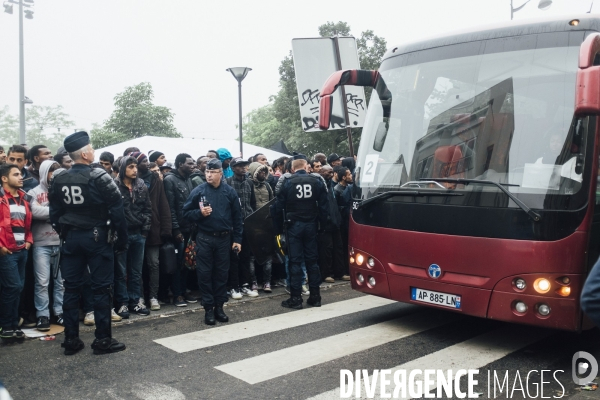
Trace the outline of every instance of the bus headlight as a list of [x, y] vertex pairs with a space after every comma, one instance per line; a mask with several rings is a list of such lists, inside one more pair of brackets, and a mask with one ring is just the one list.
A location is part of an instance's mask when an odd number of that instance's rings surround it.
[[358, 282], [362, 284], [363, 282], [364, 284], [364, 277], [363, 275], [359, 273], [357, 276], [357, 278]]
[[371, 257], [369, 257], [367, 261], [368, 266], [371, 267], [371, 268], [375, 266], [375, 262], [373, 258]]
[[546, 304], [541, 304], [539, 305], [538, 306], [538, 310], [537, 308], [538, 313], [542, 316], [547, 316], [549, 315], [551, 310], [549, 306]]
[[524, 302], [520, 301], [519, 301], [515, 303], [514, 307], [516, 312], [523, 314], [527, 311], [527, 306]]
[[368, 281], [371, 286], [375, 286], [376, 284], [375, 278], [371, 276]]
[[563, 286], [556, 291], [557, 294], [564, 297], [568, 297], [569, 296], [571, 292], [571, 288], [567, 286]]
[[364, 263], [364, 256], [362, 254], [358, 254], [356, 257], [356, 264], [360, 266]]
[[540, 278], [536, 279], [533, 285], [534, 289], [539, 293], [543, 294], [546, 293], [550, 290], [551, 286], [550, 282], [548, 279], [544, 278]]
[[524, 279], [520, 278], [516, 278], [514, 281], [514, 283], [515, 287], [519, 290], [524, 290], [526, 287], [526, 282]]

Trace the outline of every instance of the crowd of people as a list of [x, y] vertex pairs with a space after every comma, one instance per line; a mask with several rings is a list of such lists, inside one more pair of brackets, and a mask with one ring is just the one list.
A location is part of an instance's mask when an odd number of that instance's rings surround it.
[[[352, 157], [318, 153], [310, 159], [300, 153], [270, 161], [260, 152], [246, 159], [233, 157], [227, 149], [207, 150], [199, 158], [183, 152], [170, 163], [162, 152], [131, 147], [118, 156], [104, 151], [97, 159], [84, 131], [68, 137], [55, 156], [45, 145], [0, 147], [0, 308], [0, 338], [24, 338], [21, 328], [34, 328], [43, 332], [50, 330], [52, 323], [68, 326], [76, 312], [85, 325], [96, 325], [96, 340], [109, 339], [92, 345], [96, 354], [123, 350], [125, 346], [110, 337], [110, 322], [129, 318], [132, 313], [145, 316], [167, 305], [182, 307], [200, 301], [207, 310], [206, 323], [228, 320], [222, 308], [224, 302], [269, 293], [277, 286], [284, 287], [292, 296], [284, 307], [303, 308], [300, 295], [311, 296], [308, 304], [320, 306], [319, 285], [349, 279], [347, 250], [349, 213], [355, 161]], [[271, 208], [271, 214], [285, 205], [285, 199], [278, 199], [299, 170], [325, 190], [314, 238], [317, 244], [314, 258], [289, 255], [274, 244], [272, 254], [254, 254], [250, 229], [245, 229], [243, 221], [264, 207]], [[65, 354], [73, 354], [82, 348], [77, 329], [66, 330]], [[303, 272], [296, 285], [291, 283], [290, 265], [296, 262]], [[273, 231], [273, 237], [263, 239], [282, 244], [274, 236], [285, 231], [284, 220], [282, 230], [264, 225], [265, 232]], [[107, 261], [111, 263], [111, 274], [98, 278]], [[317, 187], [304, 184], [304, 193], [308, 198]], [[305, 209], [310, 223], [317, 218], [310, 208]], [[101, 203], [90, 203], [85, 198], [103, 198]], [[313, 263], [319, 274], [310, 273]], [[263, 219], [263, 224], [272, 224], [271, 219]], [[76, 263], [85, 268], [69, 268]], [[109, 192], [121, 197], [110, 199]], [[122, 212], [117, 210], [117, 203], [122, 205]], [[79, 252], [88, 254], [77, 259]], [[88, 231], [89, 242], [83, 242]]]

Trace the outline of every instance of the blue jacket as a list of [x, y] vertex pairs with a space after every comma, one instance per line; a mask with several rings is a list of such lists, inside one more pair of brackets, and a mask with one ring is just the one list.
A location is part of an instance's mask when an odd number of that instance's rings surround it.
[[[207, 183], [202, 184], [193, 189], [183, 207], [183, 218], [196, 222], [199, 231], [210, 233], [215, 232], [232, 231], [234, 242], [241, 243], [243, 231], [243, 221], [239, 198], [235, 190], [222, 180], [220, 185], [216, 188]], [[212, 209], [212, 213], [205, 218], [200, 211], [199, 203], [204, 200], [208, 201]]]

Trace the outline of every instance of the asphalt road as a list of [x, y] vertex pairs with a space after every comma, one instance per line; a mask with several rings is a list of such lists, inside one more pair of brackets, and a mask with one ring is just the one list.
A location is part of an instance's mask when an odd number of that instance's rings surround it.
[[[94, 356], [89, 346], [93, 339], [92, 330], [84, 329], [80, 335], [87, 347], [75, 356], [65, 357], [60, 346], [62, 334], [54, 341], [26, 340], [23, 344], [0, 344], [0, 378], [14, 399], [317, 399], [339, 398], [340, 370], [375, 370], [392, 368], [457, 370], [462, 367], [480, 370], [475, 391], [483, 398], [523, 398], [518, 386], [519, 381], [530, 390], [528, 398], [533, 396], [541, 378], [539, 370], [552, 370], [544, 376], [544, 397], [585, 399], [600, 398], [600, 391], [584, 391], [571, 380], [571, 358], [576, 351], [588, 351], [600, 360], [600, 333], [596, 330], [580, 334], [538, 329], [461, 316], [457, 314], [388, 301], [354, 292], [346, 283], [322, 290], [323, 308], [290, 311], [281, 307], [280, 302], [286, 296], [280, 288], [271, 296], [230, 302], [226, 308], [231, 322], [210, 327], [203, 324], [203, 311], [191, 306], [186, 312], [169, 305], [147, 317], [139, 317], [113, 327], [113, 336], [126, 343], [127, 351], [110, 355]], [[511, 391], [493, 392], [493, 382], [488, 396], [488, 371], [495, 372], [501, 382], [507, 373]], [[461, 379], [460, 388], [467, 391], [466, 379]], [[366, 396], [364, 386], [361, 395]]]

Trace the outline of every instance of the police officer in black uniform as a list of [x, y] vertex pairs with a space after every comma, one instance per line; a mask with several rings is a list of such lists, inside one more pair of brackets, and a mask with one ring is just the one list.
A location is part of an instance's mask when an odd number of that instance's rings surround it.
[[207, 182], [194, 188], [183, 207], [184, 218], [197, 223], [198, 231], [196, 238], [196, 257], [198, 282], [202, 296], [203, 307], [205, 308], [205, 324], [210, 325], [215, 325], [215, 320], [221, 322], [228, 322], [228, 316], [224, 313], [223, 305], [228, 299], [226, 288], [230, 262], [230, 249], [239, 254], [241, 247], [243, 228], [243, 222], [240, 201], [236, 191], [223, 180], [222, 162], [217, 159], [210, 159], [205, 170]]
[[305, 261], [309, 283], [310, 296], [306, 303], [317, 308], [321, 306], [320, 285], [321, 281], [320, 272], [317, 262], [318, 257], [317, 242], [318, 222], [324, 227], [328, 217], [328, 206], [327, 189], [320, 178], [307, 173], [307, 162], [305, 158], [299, 158], [292, 161], [293, 175], [285, 180], [276, 197], [275, 207], [275, 229], [277, 233], [287, 229], [288, 250], [291, 294], [289, 299], [282, 302], [283, 307], [301, 310], [303, 301], [301, 296], [303, 276], [301, 266], [302, 261]]
[[127, 231], [121, 196], [115, 183], [105, 170], [89, 167], [94, 161], [94, 153], [87, 132], [77, 132], [65, 138], [64, 146], [74, 163], [72, 169], [54, 175], [50, 195], [50, 219], [55, 230], [60, 234], [63, 241], [61, 252], [61, 269], [65, 290], [63, 304], [63, 311], [65, 330], [64, 355], [73, 355], [85, 347], [79, 336], [79, 300], [84, 282], [84, 270], [89, 267], [94, 301], [95, 339], [91, 346], [94, 354], [105, 354], [125, 350], [125, 345], [112, 338], [111, 331], [111, 315], [114, 275], [114, 260], [113, 241], [117, 251], [124, 251], [127, 241]]

